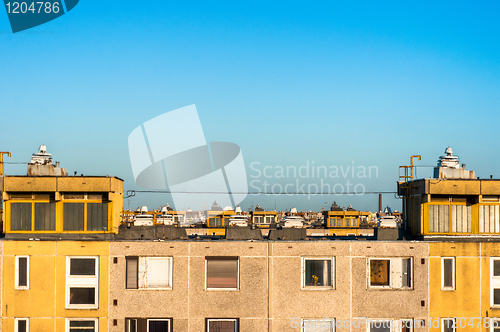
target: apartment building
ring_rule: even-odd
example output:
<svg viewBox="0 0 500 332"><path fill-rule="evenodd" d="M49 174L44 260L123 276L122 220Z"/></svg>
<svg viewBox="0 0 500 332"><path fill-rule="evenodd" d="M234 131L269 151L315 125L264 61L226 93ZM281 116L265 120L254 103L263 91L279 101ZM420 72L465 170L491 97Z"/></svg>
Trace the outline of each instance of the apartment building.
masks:
<svg viewBox="0 0 500 332"><path fill-rule="evenodd" d="M163 225L136 226L121 222L123 181L115 177L68 176L65 171L46 162L30 169L28 176L0 177L4 209L3 220L5 237L0 241L1 331L26 332L30 331L91 332L118 331L122 332L221 331L278 331L449 332L475 331L498 332L500 315L500 229L495 198L500 196L495 180L474 179L474 174L462 167L447 170L447 162L456 166L455 156L448 152L434 179L405 178L397 186L403 200L406 226L410 231L383 241L382 230L395 234L393 229L377 229L373 233L350 231L351 236L335 236L326 231L323 236L306 236L305 229L287 230L286 236L272 234L281 230L268 229L254 237L256 230L248 229L248 236L233 237L226 227L222 236L187 234L183 228ZM481 232L481 224L486 225L487 220L489 232ZM470 190L475 186L479 186L479 192ZM294 239L293 232L301 234Z"/></svg>

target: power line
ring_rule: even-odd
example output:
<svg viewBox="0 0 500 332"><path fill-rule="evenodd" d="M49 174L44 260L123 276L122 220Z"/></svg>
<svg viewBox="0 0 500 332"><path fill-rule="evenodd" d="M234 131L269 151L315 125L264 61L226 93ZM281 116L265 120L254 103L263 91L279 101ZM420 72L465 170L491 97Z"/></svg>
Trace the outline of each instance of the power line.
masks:
<svg viewBox="0 0 500 332"><path fill-rule="evenodd" d="M396 191L365 191L363 192L340 192L342 193L322 192L315 193L313 192L232 192L229 194L236 195L240 194L249 195L350 195L373 194L396 194ZM127 198L133 197L137 193L147 193L170 194L224 194L228 195L228 192L212 191L174 191L152 190L127 190Z"/></svg>

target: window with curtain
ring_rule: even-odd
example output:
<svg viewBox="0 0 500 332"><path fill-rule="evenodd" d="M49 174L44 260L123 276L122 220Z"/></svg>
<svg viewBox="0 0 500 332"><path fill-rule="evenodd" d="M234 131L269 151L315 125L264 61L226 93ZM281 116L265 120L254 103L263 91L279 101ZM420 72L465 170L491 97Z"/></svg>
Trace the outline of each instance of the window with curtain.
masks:
<svg viewBox="0 0 500 332"><path fill-rule="evenodd" d="M440 233L449 233L449 205L429 205L429 232Z"/></svg>
<svg viewBox="0 0 500 332"><path fill-rule="evenodd" d="M10 205L11 213L11 222L10 229L13 231L22 231L26 230L31 231L33 226L31 225L32 219L32 203L13 203Z"/></svg>

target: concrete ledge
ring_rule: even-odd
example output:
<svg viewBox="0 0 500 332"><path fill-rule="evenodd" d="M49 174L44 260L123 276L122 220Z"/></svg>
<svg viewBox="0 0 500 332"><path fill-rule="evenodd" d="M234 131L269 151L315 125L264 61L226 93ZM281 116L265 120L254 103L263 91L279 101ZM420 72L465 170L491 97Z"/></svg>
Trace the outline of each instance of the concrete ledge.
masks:
<svg viewBox="0 0 500 332"><path fill-rule="evenodd" d="M375 231L375 236L377 240L384 241L396 241L401 239L402 237L402 233L400 228L376 228Z"/></svg>
<svg viewBox="0 0 500 332"><path fill-rule="evenodd" d="M305 240L307 237L306 229L302 228L288 228L290 229L270 230L269 235L269 240Z"/></svg>
<svg viewBox="0 0 500 332"><path fill-rule="evenodd" d="M128 228L124 225L120 226L118 234L116 236L116 240L145 240L168 239L187 239L188 237L185 229L177 227L171 226L132 226Z"/></svg>
<svg viewBox="0 0 500 332"><path fill-rule="evenodd" d="M226 229L226 236L225 238L229 240L262 240L263 238L262 232L258 229L242 228L238 227L229 227L227 228Z"/></svg>

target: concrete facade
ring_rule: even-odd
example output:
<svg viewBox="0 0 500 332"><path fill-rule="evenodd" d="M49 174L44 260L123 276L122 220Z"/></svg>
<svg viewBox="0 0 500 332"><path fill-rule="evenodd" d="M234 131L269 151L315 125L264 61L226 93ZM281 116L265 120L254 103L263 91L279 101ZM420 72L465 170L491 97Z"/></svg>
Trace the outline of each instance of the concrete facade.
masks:
<svg viewBox="0 0 500 332"><path fill-rule="evenodd" d="M342 322L354 317L360 321L358 327L338 326L337 331L366 331L366 324L361 323L365 318L408 319L427 319L429 314L428 279L429 254L428 243L414 242L296 241L142 241L121 242L115 241L110 243L109 331L125 331L125 318L172 318L173 331L204 331L206 318L238 318L241 331L300 331L294 322L304 319L321 319L329 317ZM125 289L126 268L125 261L126 256L156 256L173 257L173 280L172 289L166 290L140 289ZM377 289L368 287L369 258L393 258L408 257L413 259L413 286L409 289ZM205 290L205 258L213 256L239 256L239 289L229 291ZM303 262L304 258L335 258L333 287L317 289L303 289ZM414 330L425 331L427 327Z"/></svg>

